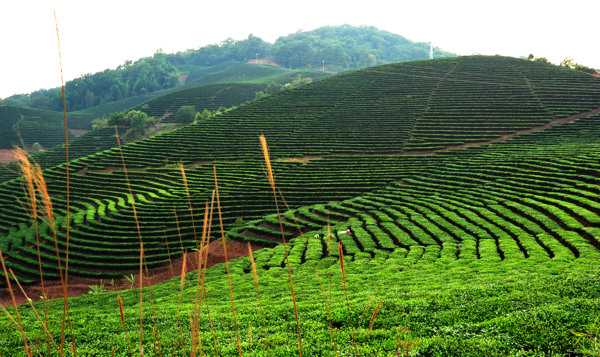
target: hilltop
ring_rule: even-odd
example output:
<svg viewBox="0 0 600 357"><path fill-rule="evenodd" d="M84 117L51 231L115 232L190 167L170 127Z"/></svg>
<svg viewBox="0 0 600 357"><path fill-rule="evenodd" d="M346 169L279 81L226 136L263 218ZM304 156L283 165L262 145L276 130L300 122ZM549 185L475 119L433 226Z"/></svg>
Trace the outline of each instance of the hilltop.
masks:
<svg viewBox="0 0 600 357"><path fill-rule="evenodd" d="M294 69L303 69L311 65L316 68L337 72L353 68L366 67L384 63L429 58L429 46L424 43L415 43L399 35L380 30L374 27L356 27L345 25L336 27L325 27L312 31L302 32L280 37L273 45L251 34L247 39L237 41L229 38L220 43L170 54L159 50L151 57L142 58L135 61L129 60L115 69L107 69L101 72L87 74L66 83L65 87L67 111L78 111L119 101L147 99L148 95L176 89L182 84L198 83L201 79L234 66L256 60L259 56L266 59L264 63L273 63L285 68ZM61 91L59 87L52 89L43 89L27 94L18 94L4 99L5 105L24 106L57 111L62 111ZM435 48L434 52L436 57L453 55Z"/></svg>
<svg viewBox="0 0 600 357"><path fill-rule="evenodd" d="M296 328L302 328L308 355L325 351L385 356L401 350L401 340L423 355L490 355L567 354L587 343L569 332L586 330L600 312L597 293L597 260L600 255L600 174L599 159L600 79L568 68L507 57L471 56L394 63L341 73L296 88L269 95L223 114L140 141L70 161L70 218L66 220L66 164L44 169L56 216L56 243L64 260L69 226L69 277L108 281L139 272L140 240L148 269L168 267L187 252L196 252L210 206L215 210L208 226L214 245L221 237L262 249L255 253L255 265L246 257L207 269L205 277L211 312L221 311L215 338L222 353L236 353L226 270L234 281L244 353L263 350L265 339L250 331L260 329L252 273L255 266L261 279L272 353L298 352ZM19 202L25 202L21 179L8 179L0 184L0 245L7 264L23 284L37 285L41 264L45 280L59 278L52 229L40 222L38 242L31 219ZM153 286L153 298L162 317L145 322L144 341L149 349L154 347L151 325L162 332L165 351L175 351L179 299L183 299L181 319L192 320L198 272L192 272L182 279ZM89 308L107 324L100 340L78 328L78 345L87 351L108 350L115 345L125 352L116 304L115 292L73 299L74 311L85 316ZM258 135L267 139L282 217L277 216ZM127 316L136 316L140 297L134 292L123 292ZM300 322L297 327L290 301L288 271L296 286ZM2 320L12 349L17 349L19 335ZM216 176L218 180L221 227L213 198ZM205 337L201 347L212 354L217 344ZM201 323L203 334L212 334L208 320ZM22 308L30 324L35 324L29 309ZM380 298L379 315L373 309ZM334 330L337 344L331 343Z"/></svg>

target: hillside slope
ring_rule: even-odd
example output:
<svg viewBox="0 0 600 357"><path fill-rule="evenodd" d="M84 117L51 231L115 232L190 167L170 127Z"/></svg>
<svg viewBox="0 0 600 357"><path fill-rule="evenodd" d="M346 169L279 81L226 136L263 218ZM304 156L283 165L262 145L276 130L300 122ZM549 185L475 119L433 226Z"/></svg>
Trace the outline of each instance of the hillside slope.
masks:
<svg viewBox="0 0 600 357"><path fill-rule="evenodd" d="M16 107L12 106L0 106L0 148L5 149L11 149L16 145L30 147L37 142L44 148L50 148L64 142L64 122L63 113L37 109ZM69 130L87 130L91 129L91 121L94 117L79 114L69 116Z"/></svg>
<svg viewBox="0 0 600 357"><path fill-rule="evenodd" d="M275 164L278 179L291 206L295 207L351 198L360 194L382 188L410 174L416 177L435 175L430 170L470 157L471 151L432 152L461 144L483 144L526 129L541 129L575 113L586 113L600 106L600 80L581 73L509 58L493 57L470 57L387 65L343 74L293 90L279 93L207 121L125 146L122 151L136 197L138 214L143 223L142 232L148 263L154 267L167 263L165 244L179 244L180 237L188 247L195 246L191 223L201 221L202 209L213 188L212 168L214 164L220 176L224 219L227 228L237 219L251 220L273 211L267 183L264 179L258 135L266 135ZM73 275L92 276L120 275L136 267L139 244L119 149L113 149L71 161L71 269ZM11 267L30 281L37 280L33 263L37 258L29 217L15 198L21 192L19 180L2 182L0 230L4 236L1 242ZM66 249L64 210L65 164L45 171L59 224L59 245ZM193 221L179 168L179 162L186 168L194 211ZM48 275L52 270L52 246L45 246ZM50 233L42 229L42 237Z"/></svg>
<svg viewBox="0 0 600 357"><path fill-rule="evenodd" d="M308 354L336 353L388 356L410 346L423 355L566 355L588 343L570 331L590 331L600 311L597 284L600 249L600 80L573 70L503 57L464 57L386 65L342 74L270 96L214 118L132 144L73 160L70 164L70 222L65 221L65 164L44 170L56 217L56 243L49 225L39 224L40 240L23 205L22 181L15 179L0 183L0 245L7 264L23 284L39 282L39 264L46 280L59 279L54 244L59 248L63 265L69 226L69 276L111 280L139 270L140 240L148 268L164 267L197 247L215 188L215 172L227 239L264 247L255 257L265 304L268 335L273 353L297 353L298 344L287 276L294 277L300 324ZM206 270L211 311L222 311L215 335L223 354L236 354L226 271L230 270L237 302L244 352L263 353L263 337L251 332L259 326L250 259L246 257ZM151 327L149 300L145 294L144 348L153 349L153 327L162 332L165 351L176 352L178 319L195 310L196 272L184 279L169 281L152 289L160 316ZM74 311L87 317L93 309L101 329L78 328L78 347L87 351L110 350L111 345L126 353L115 293L76 299ZM276 184L290 209L282 209L282 220L277 217L258 137L262 133L267 137ZM139 314L139 294L123 291L127 317ZM10 337L9 350L18 350L19 332L0 319L0 330ZM221 237L216 203L209 228L212 241ZM210 353L218 347L205 337L201 347ZM208 321L202 321L202 334L212 333ZM29 322L35 319L29 310L22 308ZM378 316L373 310L377 300L382 299ZM90 337L102 329L102 338ZM338 344L330 342L334 330Z"/></svg>

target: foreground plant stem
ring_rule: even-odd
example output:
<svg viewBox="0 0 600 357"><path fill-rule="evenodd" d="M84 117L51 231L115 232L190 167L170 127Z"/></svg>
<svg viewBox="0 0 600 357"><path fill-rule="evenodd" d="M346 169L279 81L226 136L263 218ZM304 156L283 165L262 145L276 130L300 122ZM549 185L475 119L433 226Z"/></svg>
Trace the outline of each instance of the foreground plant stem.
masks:
<svg viewBox="0 0 600 357"><path fill-rule="evenodd" d="M261 134L260 140L267 167L267 171L268 179L272 189L281 233L282 233L282 237L289 277L292 297L297 327L299 350L299 356L302 356L302 341L296 300L293 282L289 260L289 256L280 212L278 202L277 195L271 163L267 144L265 136Z"/></svg>
<svg viewBox="0 0 600 357"><path fill-rule="evenodd" d="M238 350L240 357L242 356L240 339L239 334L235 309L232 287L230 272L228 263L227 250L227 243L225 239L225 235L223 225L218 188L216 166L213 166L215 186L215 190L216 194L218 211L222 238L222 242L228 280L231 300L232 310L235 328L236 332L237 344Z"/></svg>

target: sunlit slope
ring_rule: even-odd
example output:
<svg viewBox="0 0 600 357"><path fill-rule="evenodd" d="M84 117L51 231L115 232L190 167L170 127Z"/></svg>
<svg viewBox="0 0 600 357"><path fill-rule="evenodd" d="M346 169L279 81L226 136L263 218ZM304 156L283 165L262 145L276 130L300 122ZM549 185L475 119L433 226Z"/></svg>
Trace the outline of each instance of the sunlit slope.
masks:
<svg viewBox="0 0 600 357"><path fill-rule="evenodd" d="M600 258L600 168L598 164L600 142L595 139L600 133L597 127L600 117L595 115L572 124L554 127L541 133L527 134L505 142L464 151L451 151L426 159L410 160L417 168L400 159L390 158L384 163L371 156L369 168L361 168L362 160L357 160L352 169L370 178L383 176L376 171L384 166L398 179L385 186L350 199L303 207L284 213L284 230L291 238L310 231L308 239L316 233L326 237L327 223L331 224L333 235L342 241L346 253L356 258L399 253L420 258L426 252L429 259L459 260L488 259L496 261L522 259L571 261L582 257L591 262ZM277 216L273 214L228 232L236 239L264 245L280 240ZM280 189L293 199L302 185L289 183L299 177L290 178L283 172L280 176ZM351 165L346 158L331 159L325 166ZM303 181L316 187L319 183L306 176ZM352 234L337 234L349 228ZM316 161L313 168L318 170Z"/></svg>
<svg viewBox="0 0 600 357"><path fill-rule="evenodd" d="M522 130L539 127L569 115L587 111L600 106L600 81L586 74L542 64L502 57L469 57L404 63L382 66L343 74L290 91L276 94L227 114L125 148L125 154L140 157L131 159L145 167L158 165L166 159L187 162L198 160L239 159L247 155L254 157L259 153L256 138L260 133L267 136L273 154L281 156L294 156L345 153L397 153L436 149L463 144L483 142ZM118 157L114 153L101 156L107 165ZM152 159L147 158L147 152L153 152ZM103 165L96 157L94 165ZM169 151L159 149L168 145Z"/></svg>
<svg viewBox="0 0 600 357"><path fill-rule="evenodd" d="M281 238L274 220L249 222L275 212L271 190L264 178L264 167L257 136L265 133L271 150L277 182L291 208L322 204L325 211L315 213L313 208L300 208L313 215L304 215L303 229L322 231L328 219L359 232L345 238L360 239L356 234L370 236L350 254L367 253L383 246L388 253L401 248L413 252L412 246L444 248L447 241L460 256L460 249L491 247L502 260L505 242L525 257L533 256L536 248L550 257L555 245L574 258L582 257L587 248L597 249L596 185L597 117L592 112L600 106L600 81L578 72L510 58L494 57L470 57L394 64L346 73L272 96L201 123L125 146L123 152L134 196L129 195L118 148L71 161L71 222L65 222L65 164L45 171L58 222L58 247L66 250L66 225L70 225L69 268L72 275L107 277L135 270L139 260L139 239L130 200L135 199L145 254L150 267L163 265L184 249L195 248L194 226L203 221L205 205L214 190L213 164L216 168L226 230L233 227L238 218L249 224L230 232L230 237L275 246ZM25 202L19 180L0 183L0 229L2 249L15 273L28 282L38 281L36 233L20 202ZM58 277L52 235L47 226L41 228L40 253L48 278ZM381 204L397 211L384 214L398 226L371 230L373 223L363 212L373 217ZM555 123L577 112L583 117L577 121L526 134L531 129ZM185 167L193 214L190 210L179 162ZM284 225L289 238L299 234L290 216ZM466 150L437 150L462 144L487 144ZM489 146L488 141L517 133L522 135ZM448 216L443 221L436 218L460 210L455 222ZM384 244L373 240L386 235L390 238ZM218 222L213 219L213 233L218 236Z"/></svg>

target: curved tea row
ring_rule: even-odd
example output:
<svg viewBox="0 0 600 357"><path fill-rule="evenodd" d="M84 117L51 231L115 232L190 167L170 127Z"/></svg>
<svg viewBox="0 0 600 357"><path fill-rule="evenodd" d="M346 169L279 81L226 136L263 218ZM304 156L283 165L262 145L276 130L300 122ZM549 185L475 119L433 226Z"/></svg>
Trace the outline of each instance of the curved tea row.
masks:
<svg viewBox="0 0 600 357"><path fill-rule="evenodd" d="M64 261L69 226L69 269L72 275L99 277L121 276L138 268L141 240L149 268L164 265L187 249L196 249L207 204L211 202L216 167L224 223L230 237L266 246L277 246L282 237L274 211L273 195L266 178L257 135L267 135L277 184L292 211L284 215L284 238L298 237L295 218L303 231L325 236L328 221L336 233L350 228L350 234L336 234L347 253L357 259L387 255L415 259L579 259L593 256L598 249L598 153L597 115L512 138L508 141L461 150L416 152L458 144L456 133L462 132L461 142L475 142L534 127L554 119L600 107L595 96L568 95L572 84L597 94L600 82L571 71L561 72L516 59L472 57L389 65L341 75L269 97L212 119L145 140L76 159L70 163L70 220L66 221L65 164L43 171L55 209L57 243ZM38 280L38 243L45 277L57 278L53 230L41 220L37 240L19 178L0 183L0 245L10 267L24 283ZM221 236L216 211L211 223L212 238ZM133 195L129 193L120 153L124 158ZM133 215L133 200L139 220L139 230ZM179 165L185 167L186 188ZM325 241L314 246L326 247Z"/></svg>

